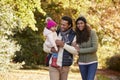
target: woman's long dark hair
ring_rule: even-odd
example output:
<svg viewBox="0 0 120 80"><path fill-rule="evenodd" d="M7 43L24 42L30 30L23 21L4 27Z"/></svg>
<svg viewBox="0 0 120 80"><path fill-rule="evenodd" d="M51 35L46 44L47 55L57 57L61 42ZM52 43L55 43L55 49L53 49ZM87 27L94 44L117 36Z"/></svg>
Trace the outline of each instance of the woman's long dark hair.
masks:
<svg viewBox="0 0 120 80"><path fill-rule="evenodd" d="M76 43L80 44L84 42L87 42L89 40L90 34L90 30L91 30L89 26L88 27L86 19L82 16L80 17L76 20L76 30L75 28L76 34ZM81 32L77 26L77 22L80 21L80 20L84 22L85 23L85 27Z"/></svg>

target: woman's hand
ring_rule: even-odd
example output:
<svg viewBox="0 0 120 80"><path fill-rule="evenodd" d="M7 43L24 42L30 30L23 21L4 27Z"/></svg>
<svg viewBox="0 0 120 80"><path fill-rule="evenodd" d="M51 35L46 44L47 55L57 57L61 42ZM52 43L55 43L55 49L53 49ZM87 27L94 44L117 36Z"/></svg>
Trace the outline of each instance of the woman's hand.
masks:
<svg viewBox="0 0 120 80"><path fill-rule="evenodd" d="M75 42L71 44L73 45L72 46L78 51L80 51L80 49L79 45Z"/></svg>

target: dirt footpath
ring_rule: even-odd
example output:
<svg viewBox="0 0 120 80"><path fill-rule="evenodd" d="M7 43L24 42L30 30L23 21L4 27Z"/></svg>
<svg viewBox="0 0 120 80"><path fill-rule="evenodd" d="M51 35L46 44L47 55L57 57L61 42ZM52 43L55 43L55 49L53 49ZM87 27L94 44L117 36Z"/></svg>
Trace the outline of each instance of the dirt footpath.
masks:
<svg viewBox="0 0 120 80"><path fill-rule="evenodd" d="M0 80L50 80L49 77L49 72L46 70L12 70L8 72L4 72L0 71ZM100 74L105 75L111 79L109 80L120 80L120 73L119 72L115 72L110 70L97 70L97 75ZM81 78L80 73L74 73L70 72L68 78L68 80L81 80ZM96 78L95 80L97 80Z"/></svg>
<svg viewBox="0 0 120 80"><path fill-rule="evenodd" d="M6 72L0 72L0 80L50 80L49 77L49 72L45 70L12 70L14 71ZM70 71L68 80L80 80L81 78L80 79L80 74L78 73L71 73Z"/></svg>

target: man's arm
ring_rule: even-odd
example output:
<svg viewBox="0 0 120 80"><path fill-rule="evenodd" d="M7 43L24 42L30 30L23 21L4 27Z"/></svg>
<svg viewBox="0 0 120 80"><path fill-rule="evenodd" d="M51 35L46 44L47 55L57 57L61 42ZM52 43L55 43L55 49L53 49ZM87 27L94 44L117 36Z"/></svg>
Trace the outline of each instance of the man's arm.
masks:
<svg viewBox="0 0 120 80"><path fill-rule="evenodd" d="M75 42L76 42L76 37L75 35L73 42L72 40L72 44L70 45L66 44L65 43L63 48L72 54L77 55L78 53L78 52L75 48L75 47L71 45Z"/></svg>
<svg viewBox="0 0 120 80"><path fill-rule="evenodd" d="M60 46L60 47L64 47L62 48L68 51L68 52L75 55L78 54L77 50L72 46L67 44L60 40L56 40L56 44ZM75 38L74 38L73 42L77 39Z"/></svg>
<svg viewBox="0 0 120 80"><path fill-rule="evenodd" d="M77 55L78 53L76 49L72 46L67 44L65 44L63 48L72 54Z"/></svg>

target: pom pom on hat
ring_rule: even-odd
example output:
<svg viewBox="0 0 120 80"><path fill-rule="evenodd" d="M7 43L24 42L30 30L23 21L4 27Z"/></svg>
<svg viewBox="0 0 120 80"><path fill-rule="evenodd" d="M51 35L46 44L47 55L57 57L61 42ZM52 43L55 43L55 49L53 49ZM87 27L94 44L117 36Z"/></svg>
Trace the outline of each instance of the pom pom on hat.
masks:
<svg viewBox="0 0 120 80"><path fill-rule="evenodd" d="M56 27L57 25L58 24L49 17L46 19L46 25L47 23L46 27L49 29L52 27Z"/></svg>
<svg viewBox="0 0 120 80"><path fill-rule="evenodd" d="M55 21L51 20L50 19L47 23L47 28L50 29L52 27L56 27L57 25Z"/></svg>

